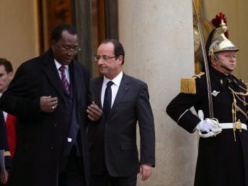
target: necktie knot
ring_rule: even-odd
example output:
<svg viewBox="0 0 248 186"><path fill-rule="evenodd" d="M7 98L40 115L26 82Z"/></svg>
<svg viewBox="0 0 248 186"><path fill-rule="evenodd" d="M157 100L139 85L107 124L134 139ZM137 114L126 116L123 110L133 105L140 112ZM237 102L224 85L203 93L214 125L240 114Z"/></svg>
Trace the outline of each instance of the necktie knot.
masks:
<svg viewBox="0 0 248 186"><path fill-rule="evenodd" d="M64 72L66 67L63 65L60 67L59 68L60 72L63 73Z"/></svg>
<svg viewBox="0 0 248 186"><path fill-rule="evenodd" d="M114 83L111 81L110 80L107 84L107 87L111 87Z"/></svg>

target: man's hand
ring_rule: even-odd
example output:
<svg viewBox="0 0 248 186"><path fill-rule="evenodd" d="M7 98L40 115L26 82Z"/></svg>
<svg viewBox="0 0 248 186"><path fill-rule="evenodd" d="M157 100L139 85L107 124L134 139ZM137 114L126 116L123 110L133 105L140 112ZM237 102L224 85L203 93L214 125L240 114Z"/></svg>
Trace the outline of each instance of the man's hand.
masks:
<svg viewBox="0 0 248 186"><path fill-rule="evenodd" d="M214 126L206 120L201 120L203 121L200 121L198 125L197 124L196 129L202 132L209 132L213 130L214 128Z"/></svg>
<svg viewBox="0 0 248 186"><path fill-rule="evenodd" d="M222 129L217 119L213 119L207 118L205 120L201 120L199 123L198 125L197 123L196 129L198 130L200 137L206 138L211 137L213 137L221 133L222 131Z"/></svg>
<svg viewBox="0 0 248 186"><path fill-rule="evenodd" d="M47 96L43 96L41 97L40 98L40 107L41 111L50 113L54 111L56 108L58 104L58 98L56 97Z"/></svg>
<svg viewBox="0 0 248 186"><path fill-rule="evenodd" d="M4 184L5 185L8 179L8 173L9 172L5 171L5 174L0 174L0 184Z"/></svg>
<svg viewBox="0 0 248 186"><path fill-rule="evenodd" d="M88 106L87 110L88 118L92 121L96 121L100 119L102 115L102 111L94 102L94 100L91 104L91 105Z"/></svg>
<svg viewBox="0 0 248 186"><path fill-rule="evenodd" d="M152 166L143 164L141 165L140 166L140 170L141 180L144 181L148 180L149 176L150 177L152 173Z"/></svg>

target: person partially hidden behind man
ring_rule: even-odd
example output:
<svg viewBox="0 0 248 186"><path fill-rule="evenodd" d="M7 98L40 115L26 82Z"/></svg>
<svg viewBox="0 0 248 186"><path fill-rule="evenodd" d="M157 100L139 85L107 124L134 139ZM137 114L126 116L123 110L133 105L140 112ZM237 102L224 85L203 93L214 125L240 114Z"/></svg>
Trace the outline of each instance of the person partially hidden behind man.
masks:
<svg viewBox="0 0 248 186"><path fill-rule="evenodd" d="M0 185L4 185L6 183L8 176L8 170L10 169L15 150L16 141L15 122L15 117L7 113L0 110L0 150L2 150L4 156L5 168L5 173L2 173L2 175L0 175ZM13 69L11 62L4 58L0 58L0 96L1 98L3 92L8 88L9 84L13 78L14 74Z"/></svg>
<svg viewBox="0 0 248 186"><path fill-rule="evenodd" d="M10 186L89 186L89 163L87 131L87 124L88 122L86 110L88 105L92 104L92 109L97 108L91 101L91 97L89 89L90 79L90 73L83 65L74 59L76 55L80 50L76 30L72 25L62 24L54 28L51 35L51 48L43 54L33 59L31 59L21 64L16 73L8 88L3 94L0 100L0 108L16 116L17 120L16 126L17 138L17 145L14 160L11 168L7 185ZM101 115L101 110L91 113L97 121Z"/></svg>
<svg viewBox="0 0 248 186"><path fill-rule="evenodd" d="M171 101L167 107L167 113L177 124L192 134L196 130L200 135L197 164L195 175L195 186L248 186L248 133L247 129L248 109L248 94L246 86L243 82L234 76L233 72L236 67L237 61L236 54L238 49L231 41L227 39L225 35L227 28L222 19L219 26L210 33L206 47L208 58L210 83L207 84L206 73L201 74L188 79L182 79L181 92ZM192 112L191 107L194 107L198 114L198 116ZM209 96L212 100L212 108L210 107ZM209 86L211 91L207 92Z"/></svg>
<svg viewBox="0 0 248 186"><path fill-rule="evenodd" d="M89 136L91 172L91 186L135 186L137 181L137 175L139 172L143 181L147 180L152 175L152 170L155 165L155 137L153 113L149 101L148 89L147 84L137 79L127 75L123 72L122 67L124 63L125 54L123 46L119 41L112 39L105 39L100 45L97 50L97 55L94 56L94 60L98 66L101 76L92 80L91 87L94 102L103 110L103 115L100 120L89 124ZM136 143L136 129L138 123L140 134L140 160L138 155L138 151Z"/></svg>

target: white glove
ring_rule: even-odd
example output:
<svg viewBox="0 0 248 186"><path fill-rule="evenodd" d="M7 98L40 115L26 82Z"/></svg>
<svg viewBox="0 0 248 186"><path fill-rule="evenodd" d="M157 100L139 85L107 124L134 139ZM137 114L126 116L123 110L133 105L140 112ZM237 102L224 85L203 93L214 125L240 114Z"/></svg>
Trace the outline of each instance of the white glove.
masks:
<svg viewBox="0 0 248 186"><path fill-rule="evenodd" d="M214 130L214 129L213 125L206 120L201 120L203 121L200 121L198 125L196 127L197 130L203 132L207 132L207 133L213 130Z"/></svg>
<svg viewBox="0 0 248 186"><path fill-rule="evenodd" d="M220 132L221 134L222 129L220 125L219 124L218 120L214 118L215 119L206 118L204 121L204 115L202 110L199 110L198 113L198 115L201 120L197 125L196 128L199 132L200 137L206 138L215 136L219 134Z"/></svg>

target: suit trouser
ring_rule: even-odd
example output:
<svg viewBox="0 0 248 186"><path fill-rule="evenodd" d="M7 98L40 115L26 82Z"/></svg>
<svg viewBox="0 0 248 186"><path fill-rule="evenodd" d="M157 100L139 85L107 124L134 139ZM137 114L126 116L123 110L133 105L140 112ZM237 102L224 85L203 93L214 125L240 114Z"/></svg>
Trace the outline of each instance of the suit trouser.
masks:
<svg viewBox="0 0 248 186"><path fill-rule="evenodd" d="M137 175L130 176L126 177L116 177L110 176L108 172L106 170L104 174L99 176L91 175L91 181L90 186L136 186L137 182Z"/></svg>
<svg viewBox="0 0 248 186"><path fill-rule="evenodd" d="M76 148L74 146L69 156L64 158L62 165L63 169L60 173L59 176L59 186L83 186L85 185L84 174L82 166L82 161L81 156L78 156L76 152Z"/></svg>

